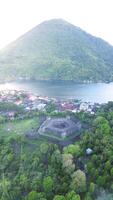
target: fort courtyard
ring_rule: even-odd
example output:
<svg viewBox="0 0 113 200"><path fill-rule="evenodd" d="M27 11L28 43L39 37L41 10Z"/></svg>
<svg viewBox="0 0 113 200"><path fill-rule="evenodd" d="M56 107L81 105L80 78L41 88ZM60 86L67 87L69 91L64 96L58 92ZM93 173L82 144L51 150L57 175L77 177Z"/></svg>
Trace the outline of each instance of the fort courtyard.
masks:
<svg viewBox="0 0 113 200"><path fill-rule="evenodd" d="M43 122L38 131L39 134L44 136L44 135L48 137L55 138L59 140L69 138L73 136L78 136L80 133L81 127L81 123L78 121L74 121L69 117L63 118L65 117L61 118L49 118L51 117L48 118Z"/></svg>

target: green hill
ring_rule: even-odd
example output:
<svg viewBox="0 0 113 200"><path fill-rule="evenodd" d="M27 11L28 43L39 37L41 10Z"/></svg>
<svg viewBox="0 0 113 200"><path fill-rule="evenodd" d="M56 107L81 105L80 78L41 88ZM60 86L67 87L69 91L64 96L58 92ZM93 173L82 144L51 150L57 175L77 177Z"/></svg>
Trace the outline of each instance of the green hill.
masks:
<svg viewBox="0 0 113 200"><path fill-rule="evenodd" d="M112 46L103 40L95 37L89 34L77 27L63 20L59 19L54 19L49 21L45 21L27 33L25 34L2 50L0 52L0 81L7 80L16 80L20 78L27 78L39 80L73 80L82 82L91 80L92 81L113 81L113 46Z"/></svg>

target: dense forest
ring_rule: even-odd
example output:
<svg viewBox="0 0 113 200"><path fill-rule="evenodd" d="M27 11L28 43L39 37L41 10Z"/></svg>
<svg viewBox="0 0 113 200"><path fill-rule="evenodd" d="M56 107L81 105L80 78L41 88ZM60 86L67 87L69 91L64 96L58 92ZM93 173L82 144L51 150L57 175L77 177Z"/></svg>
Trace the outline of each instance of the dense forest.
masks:
<svg viewBox="0 0 113 200"><path fill-rule="evenodd" d="M113 81L113 46L112 46L103 40L95 37L87 33L81 29L63 20L59 19L53 19L42 23L24 35L14 42L7 46L7 47L0 51L0 81L7 81L21 79L50 80L73 80L78 82L93 81L91 82L108 81Z"/></svg>
<svg viewBox="0 0 113 200"><path fill-rule="evenodd" d="M30 139L23 134L26 129L30 129L30 126L36 126L36 121L40 115L44 113L30 113L23 119L11 121L6 120L1 117L0 120L0 200L113 200L113 125L113 102L109 102L108 104L103 105L95 111L95 115L91 115L87 113L83 112L73 114L73 117L77 117L81 122L87 124L87 128L83 130L80 139L73 141L73 143L66 146L62 146L47 139L48 138L41 137L37 139ZM13 126L16 128L11 130L6 135L6 133L10 123L10 130ZM5 109L8 108L8 104L1 109ZM51 115L51 111L49 109L47 114ZM90 148L90 153L86 152ZM23 112L22 110L18 112ZM11 105L9 105L10 109Z"/></svg>

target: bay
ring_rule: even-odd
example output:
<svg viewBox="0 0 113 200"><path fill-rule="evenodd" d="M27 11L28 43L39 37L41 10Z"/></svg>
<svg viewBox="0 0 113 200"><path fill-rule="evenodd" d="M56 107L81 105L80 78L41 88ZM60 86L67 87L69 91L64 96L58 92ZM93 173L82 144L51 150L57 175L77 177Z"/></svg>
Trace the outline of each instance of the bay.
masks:
<svg viewBox="0 0 113 200"><path fill-rule="evenodd" d="M74 99L78 99L84 101L90 102L105 103L109 101L113 101L113 82L111 83L96 83L82 84L78 84L72 81L22 81L24 80L15 82L0 84L0 91L3 90L24 90L30 92L35 93L42 96L54 97L58 99L67 99L65 100Z"/></svg>

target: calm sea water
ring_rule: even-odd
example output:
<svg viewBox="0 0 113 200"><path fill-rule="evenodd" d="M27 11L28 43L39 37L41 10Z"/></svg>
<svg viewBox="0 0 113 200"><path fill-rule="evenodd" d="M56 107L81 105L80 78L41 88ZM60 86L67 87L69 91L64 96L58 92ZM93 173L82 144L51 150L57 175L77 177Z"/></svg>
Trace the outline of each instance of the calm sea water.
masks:
<svg viewBox="0 0 113 200"><path fill-rule="evenodd" d="M80 99L84 101L96 102L103 103L110 101L113 101L113 83L105 84L107 83L102 83L84 84L79 84L69 81L61 81L20 81L19 82L15 82L11 83L0 84L0 90L4 90L8 89L13 90L13 89L20 90L24 90L29 91L33 93L37 93L39 95L45 96L58 98L61 99Z"/></svg>

